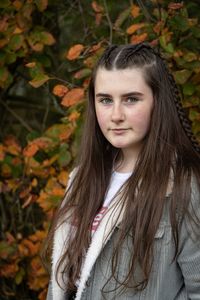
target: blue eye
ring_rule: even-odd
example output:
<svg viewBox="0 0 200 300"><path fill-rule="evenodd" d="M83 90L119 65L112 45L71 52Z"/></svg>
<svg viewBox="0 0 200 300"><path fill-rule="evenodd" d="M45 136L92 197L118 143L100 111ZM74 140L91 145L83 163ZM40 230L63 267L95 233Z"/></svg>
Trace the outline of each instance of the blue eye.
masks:
<svg viewBox="0 0 200 300"><path fill-rule="evenodd" d="M104 98L100 99L100 102L104 104L111 104L113 102L112 99L108 98Z"/></svg>
<svg viewBox="0 0 200 300"><path fill-rule="evenodd" d="M139 99L135 97L131 96L130 96L126 98L125 102L128 103L134 103L138 101L139 101Z"/></svg>

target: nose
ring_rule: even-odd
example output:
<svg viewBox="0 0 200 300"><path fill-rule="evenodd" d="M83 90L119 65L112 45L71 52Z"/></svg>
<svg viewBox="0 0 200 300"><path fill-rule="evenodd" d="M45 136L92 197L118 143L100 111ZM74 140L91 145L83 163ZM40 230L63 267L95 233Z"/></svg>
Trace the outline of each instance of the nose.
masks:
<svg viewBox="0 0 200 300"><path fill-rule="evenodd" d="M125 118L124 114L123 109L120 103L115 103L113 106L111 118L112 122L118 123L124 121L124 116Z"/></svg>

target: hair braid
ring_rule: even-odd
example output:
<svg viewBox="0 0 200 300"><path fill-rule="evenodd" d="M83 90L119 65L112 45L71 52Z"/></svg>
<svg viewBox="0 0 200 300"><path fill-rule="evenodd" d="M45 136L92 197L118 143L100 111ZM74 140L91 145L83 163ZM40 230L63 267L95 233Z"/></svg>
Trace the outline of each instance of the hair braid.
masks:
<svg viewBox="0 0 200 300"><path fill-rule="evenodd" d="M175 104L178 114L180 120L183 128L186 134L190 140L195 150L200 153L200 148L199 144L192 131L191 126L184 110L182 104L179 90L176 84L173 76L169 71L167 67L166 68L166 69L170 83L171 83L172 91L172 92L174 96L174 100Z"/></svg>
<svg viewBox="0 0 200 300"><path fill-rule="evenodd" d="M160 59L161 59L165 68L169 80L171 84L171 89L172 93L174 96L174 101L177 111L177 112L183 128L187 136L191 142L193 146L194 149L199 153L200 153L200 146L197 140L192 131L191 126L184 110L182 104L179 90L173 76L170 72L168 67L167 66L165 61L160 53L157 49L154 49L149 45L145 43L144 42L144 47L147 48L155 55Z"/></svg>

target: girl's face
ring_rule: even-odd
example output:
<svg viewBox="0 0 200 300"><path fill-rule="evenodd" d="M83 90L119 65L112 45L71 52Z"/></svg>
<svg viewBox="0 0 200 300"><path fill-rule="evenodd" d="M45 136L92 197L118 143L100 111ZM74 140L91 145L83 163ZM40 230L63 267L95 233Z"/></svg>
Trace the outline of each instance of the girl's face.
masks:
<svg viewBox="0 0 200 300"><path fill-rule="evenodd" d="M149 130L151 115L154 103L152 89L145 83L144 76L141 70L137 68L129 68L122 70L107 70L104 68L99 68L96 75L95 86L95 107L97 119L101 130L106 139L115 147L122 149L123 152L129 150L138 152L141 148L142 143Z"/></svg>

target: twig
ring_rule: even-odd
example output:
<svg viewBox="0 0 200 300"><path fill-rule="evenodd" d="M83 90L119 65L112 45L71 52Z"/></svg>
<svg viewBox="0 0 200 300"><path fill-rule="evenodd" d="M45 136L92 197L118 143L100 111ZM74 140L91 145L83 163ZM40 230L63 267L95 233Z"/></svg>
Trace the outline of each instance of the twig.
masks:
<svg viewBox="0 0 200 300"><path fill-rule="evenodd" d="M113 34L113 26L109 15L108 8L106 0L103 0L105 11L105 15L107 19L110 31L110 34L109 43L112 44Z"/></svg>
<svg viewBox="0 0 200 300"><path fill-rule="evenodd" d="M10 109L8 105L1 100L0 99L0 104L1 104L15 117L26 129L30 132L34 131L33 130L26 122L11 109Z"/></svg>
<svg viewBox="0 0 200 300"><path fill-rule="evenodd" d="M135 0L137 1L139 6L140 6L143 11L145 18L146 16L147 21L151 21L156 22L156 19L151 16L151 15L144 4L142 0Z"/></svg>

